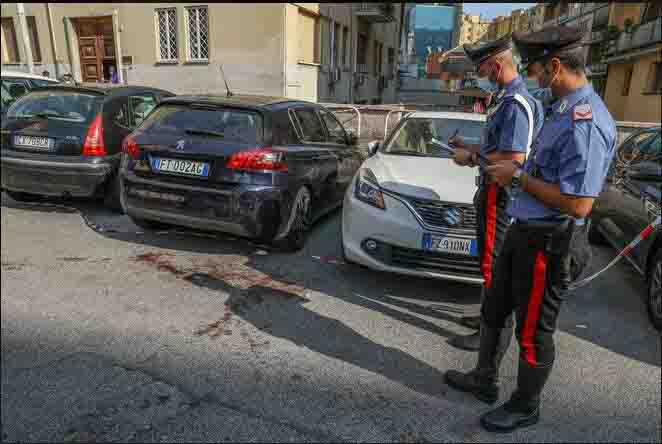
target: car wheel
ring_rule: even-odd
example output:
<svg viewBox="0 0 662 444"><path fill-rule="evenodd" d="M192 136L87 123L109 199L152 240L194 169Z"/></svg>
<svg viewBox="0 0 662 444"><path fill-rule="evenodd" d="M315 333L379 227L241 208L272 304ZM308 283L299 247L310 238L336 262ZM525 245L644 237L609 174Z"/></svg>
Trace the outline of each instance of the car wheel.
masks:
<svg viewBox="0 0 662 444"><path fill-rule="evenodd" d="M124 212L121 203L121 198L120 196L121 192L120 179L118 174L115 174L108 182L105 190L104 201L104 206L118 213L123 214Z"/></svg>
<svg viewBox="0 0 662 444"><path fill-rule="evenodd" d="M154 231L158 230L162 230L170 228L170 225L166 224L162 222L144 219L134 217L130 216L131 221L137 226L146 230Z"/></svg>
<svg viewBox="0 0 662 444"><path fill-rule="evenodd" d="M293 252L301 250L305 244L310 228L310 205L311 197L308 189L304 186L298 190L293 206L288 224L287 234L275 243L277 247L289 252Z"/></svg>
<svg viewBox="0 0 662 444"><path fill-rule="evenodd" d="M14 200L18 202L37 202L43 200L42 196L34 194L29 193L5 190L6 194Z"/></svg>
<svg viewBox="0 0 662 444"><path fill-rule="evenodd" d="M647 305L648 310L651 321L657 330L662 330L662 249L658 250L653 259L650 269Z"/></svg>
<svg viewBox="0 0 662 444"><path fill-rule="evenodd" d="M607 243L605 238L603 234L599 231L596 220L590 219L590 226L589 230L588 237L590 243L596 245L606 245Z"/></svg>

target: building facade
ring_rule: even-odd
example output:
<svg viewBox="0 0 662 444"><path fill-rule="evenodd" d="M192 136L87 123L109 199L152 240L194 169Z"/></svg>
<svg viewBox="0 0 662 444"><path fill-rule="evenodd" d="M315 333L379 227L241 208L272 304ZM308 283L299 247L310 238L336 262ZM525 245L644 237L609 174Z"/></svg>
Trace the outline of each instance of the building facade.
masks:
<svg viewBox="0 0 662 444"><path fill-rule="evenodd" d="M69 72L78 81L95 82L108 80L110 66L116 66L121 82L159 87L178 93L225 93L225 87L220 71L221 65L232 90L237 93L273 95L316 101L383 101L387 90L378 79L395 71L395 58L399 48L400 5L372 3L362 4L272 3L243 5L238 3L209 4L169 3L25 3L25 12L35 73L46 71L57 77ZM2 69L27 70L27 49L19 23L16 3L2 3Z"/></svg>
<svg viewBox="0 0 662 444"><path fill-rule="evenodd" d="M483 21L481 15L476 15L462 14L459 35L459 44L474 43L478 42L486 36L488 32L490 23L486 21Z"/></svg>

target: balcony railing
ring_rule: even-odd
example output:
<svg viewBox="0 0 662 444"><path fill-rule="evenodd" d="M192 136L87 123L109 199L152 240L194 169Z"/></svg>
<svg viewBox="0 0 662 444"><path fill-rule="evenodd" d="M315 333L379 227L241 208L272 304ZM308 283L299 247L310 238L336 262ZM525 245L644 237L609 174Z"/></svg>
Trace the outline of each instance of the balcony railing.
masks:
<svg viewBox="0 0 662 444"><path fill-rule="evenodd" d="M639 26L632 32L623 32L615 42L608 46L606 53L607 54L623 52L662 42L662 17Z"/></svg>
<svg viewBox="0 0 662 444"><path fill-rule="evenodd" d="M371 23L385 23L395 21L393 3L365 3L363 2L356 5L355 14L360 20Z"/></svg>
<svg viewBox="0 0 662 444"><path fill-rule="evenodd" d="M605 63L597 62L599 63L595 63L588 65L589 70L591 75L595 75L606 74L607 70L607 64Z"/></svg>

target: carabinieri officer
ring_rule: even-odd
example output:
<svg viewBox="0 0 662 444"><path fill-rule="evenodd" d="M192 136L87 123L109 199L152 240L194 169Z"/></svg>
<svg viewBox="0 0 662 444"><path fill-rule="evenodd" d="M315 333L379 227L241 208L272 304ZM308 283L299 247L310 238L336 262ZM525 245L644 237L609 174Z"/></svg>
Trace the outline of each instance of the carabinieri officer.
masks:
<svg viewBox="0 0 662 444"><path fill-rule="evenodd" d="M480 76L489 80L498 91L488 107L486 133L483 145L468 145L458 137L448 141L456 147L455 162L460 165L476 166L477 161L475 152L479 152L491 161L513 160L522 163L543 123L544 116L541 103L530 95L513 59L510 36L490 42L463 46L465 53L475 65ZM477 222L476 233L484 283L483 292L492 285L494 263L503 243L511 219L506 215L507 193L496 182L490 181L485 171L480 171L479 188L474 200L477 211ZM468 379L463 375L448 373L446 383L465 386L473 384L478 377L492 377L494 372L492 367L487 368L479 363ZM477 332L471 335L454 337L449 342L452 346L473 351L478 351L481 334ZM500 342L502 351L507 349L512 336L512 315L508 320ZM480 329L480 317L463 317L462 324ZM488 398L494 403L494 396Z"/></svg>
<svg viewBox="0 0 662 444"><path fill-rule="evenodd" d="M486 430L503 432L537 423L539 419L541 393L551 371L555 358L554 335L558 315L568 284L578 279L590 260L587 217L602 187L615 151L616 125L606 106L588 83L584 71L584 56L580 41L585 33L576 28L557 26L514 38L514 42L521 55L530 62L538 59L544 65L543 86L550 87L556 100L523 168L510 161L501 162L488 168L488 174L502 186L511 185L517 191L507 210L514 220L497 261L493 285L488 291L482 309L483 320L495 333L503 328L507 317L514 311L517 316L516 334L520 348L520 356L516 390L506 403L482 416L481 423ZM493 341L481 341L480 359L493 362L498 349ZM486 382L482 390L490 390L494 382Z"/></svg>

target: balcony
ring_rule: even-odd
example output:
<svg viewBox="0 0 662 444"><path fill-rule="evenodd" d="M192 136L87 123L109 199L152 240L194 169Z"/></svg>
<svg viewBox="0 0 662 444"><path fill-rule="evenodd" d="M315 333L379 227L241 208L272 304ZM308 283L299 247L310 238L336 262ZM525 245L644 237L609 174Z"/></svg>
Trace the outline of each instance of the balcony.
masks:
<svg viewBox="0 0 662 444"><path fill-rule="evenodd" d="M387 23L395 20L394 13L394 7L393 3L360 3L356 5L355 14L359 20L369 23Z"/></svg>
<svg viewBox="0 0 662 444"><path fill-rule="evenodd" d="M622 32L618 39L614 41L610 44L605 52L609 54L624 52L651 45L662 42L662 17L639 26L632 32Z"/></svg>

